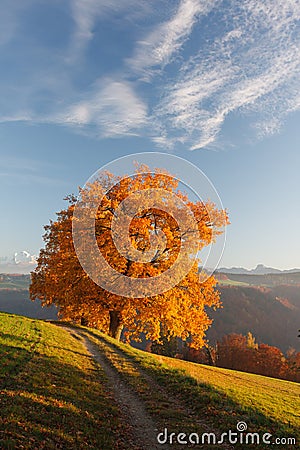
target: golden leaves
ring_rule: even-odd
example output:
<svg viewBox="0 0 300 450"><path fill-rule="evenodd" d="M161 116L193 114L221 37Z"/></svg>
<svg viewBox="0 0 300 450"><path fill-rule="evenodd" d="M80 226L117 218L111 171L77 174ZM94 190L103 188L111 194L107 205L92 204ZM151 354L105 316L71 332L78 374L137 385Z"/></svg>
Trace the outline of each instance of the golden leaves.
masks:
<svg viewBox="0 0 300 450"><path fill-rule="evenodd" d="M205 332L211 322L205 310L205 306L220 306L219 295L215 288L216 281L212 276L203 281L199 278L197 252L212 241L213 237L228 223L227 213L216 208L213 203L191 202L185 194L178 190L178 180L160 169L154 172L140 171L138 166L136 173L133 177L115 177L106 171L94 182L80 190L80 198L76 205L86 215L91 214L91 220L85 228L74 214L75 198L68 208L59 212L56 220L45 227L45 249L40 252L37 269L33 272L30 290L31 299L40 298L44 304L56 303L63 318L78 321L84 317L91 326L97 326L105 331L109 329L109 312L118 311L118 319L130 335L137 338L143 331L148 339L159 340L163 329L168 330L169 336L178 336L185 340L192 339L191 345L198 347L203 345ZM125 279L143 279L162 283L160 276L164 275L166 286L174 274L167 271L176 265L176 281L172 288L162 289L159 294L139 298L135 294L123 296L104 289L91 280L79 262L72 237L73 225L77 226L78 238L82 253L87 252L95 273L98 269L96 254L85 247L87 234L95 236L97 248L108 264L117 274L111 282L118 284L118 292L125 292ZM85 205L93 205L95 214L88 210ZM125 240L122 234L124 228L129 232ZM101 276L111 276L109 271L102 271Z"/></svg>

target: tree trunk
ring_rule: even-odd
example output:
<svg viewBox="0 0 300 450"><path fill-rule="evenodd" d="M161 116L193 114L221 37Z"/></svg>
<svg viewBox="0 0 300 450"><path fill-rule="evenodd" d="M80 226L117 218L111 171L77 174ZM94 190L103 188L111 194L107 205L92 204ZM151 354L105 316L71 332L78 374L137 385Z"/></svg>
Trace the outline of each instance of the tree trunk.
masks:
<svg viewBox="0 0 300 450"><path fill-rule="evenodd" d="M123 329L123 325L121 322L121 317L120 312L116 311L109 311L110 320L109 327L109 335L119 341L121 337L121 334Z"/></svg>
<svg viewBox="0 0 300 450"><path fill-rule="evenodd" d="M88 326L89 325L88 320L87 318L82 315L80 321L80 325L84 326Z"/></svg>
<svg viewBox="0 0 300 450"><path fill-rule="evenodd" d="M205 350L208 358L209 364L209 365L214 366L216 366L216 355L214 349L212 347L208 346L209 347L205 347Z"/></svg>

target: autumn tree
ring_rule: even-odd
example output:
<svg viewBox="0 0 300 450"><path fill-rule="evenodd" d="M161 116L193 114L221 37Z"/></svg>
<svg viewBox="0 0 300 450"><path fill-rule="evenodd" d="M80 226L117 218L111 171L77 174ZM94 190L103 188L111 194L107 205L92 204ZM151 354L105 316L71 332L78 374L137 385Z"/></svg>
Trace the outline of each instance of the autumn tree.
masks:
<svg viewBox="0 0 300 450"><path fill-rule="evenodd" d="M284 378L288 380L293 381L300 382L300 352L296 352L296 350L292 348L290 348L287 353L287 356L285 362Z"/></svg>
<svg viewBox="0 0 300 450"><path fill-rule="evenodd" d="M119 339L124 326L128 336L137 340L142 332L147 338L159 343L162 336L177 337L189 341L192 346L199 348L204 344L205 332L212 322L205 310L206 306L216 308L220 306L219 293L215 288L216 282L213 276L199 275L198 253L205 246L210 245L228 222L227 214L210 202L192 201L179 190L178 180L162 170L151 172L144 167L138 167L134 176L121 178L107 172L80 190L78 198L68 196L69 205L57 214L57 219L45 227L45 248L40 251L37 268L32 274L30 293L31 299L40 299L43 305L55 304L62 318L96 327ZM91 249L86 246L89 236L95 237L95 246ZM89 263L83 267L78 254L83 255ZM139 281L144 287L138 293L134 287ZM99 265L99 257L109 263L104 266ZM128 232L125 240L120 238L124 230ZM89 217L88 221L81 221L82 216ZM128 198L135 199L126 203ZM76 240L73 236L76 228Z"/></svg>
<svg viewBox="0 0 300 450"><path fill-rule="evenodd" d="M268 345L263 343L257 344L254 337L250 331L246 336L239 334L231 334L224 336L217 346L217 365L221 367L253 373L272 377L281 378L294 381L299 381L300 377L300 351L298 354L294 349L290 349L285 357L281 350L276 347Z"/></svg>
<svg viewBox="0 0 300 450"><path fill-rule="evenodd" d="M228 335L223 336L222 340L217 344L218 352L218 366L231 369L240 370L247 370L245 365L246 359L244 356L247 350L247 338L240 334L233 333Z"/></svg>
<svg viewBox="0 0 300 450"><path fill-rule="evenodd" d="M260 344L258 348L257 363L257 368L256 373L258 373L266 376L273 377L281 378L283 369L284 369L285 358L281 350L276 347L265 344Z"/></svg>
<svg viewBox="0 0 300 450"><path fill-rule="evenodd" d="M247 336L247 346L249 349L253 349L257 350L258 349L258 345L255 341L255 338L250 331L249 333L248 331Z"/></svg>

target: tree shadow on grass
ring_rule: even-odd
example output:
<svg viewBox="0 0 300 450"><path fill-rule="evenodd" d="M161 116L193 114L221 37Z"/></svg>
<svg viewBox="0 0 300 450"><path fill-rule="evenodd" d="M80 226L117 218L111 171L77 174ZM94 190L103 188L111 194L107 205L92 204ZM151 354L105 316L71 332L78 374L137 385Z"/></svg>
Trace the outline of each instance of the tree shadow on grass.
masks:
<svg viewBox="0 0 300 450"><path fill-rule="evenodd" d="M0 448L7 449L15 449L20 448L33 449L111 449L115 448L113 443L118 421L118 412L105 386L105 382L94 371L86 372L71 365L63 363L55 358L34 354L24 349L1 345L2 363L2 376L0 380L1 395Z"/></svg>
<svg viewBox="0 0 300 450"><path fill-rule="evenodd" d="M9 347L16 348L17 348L21 350L23 346L25 341L32 344L33 346L39 342L39 340L35 339L31 339L27 337L19 336L7 333L0 331L0 340L2 337L2 339L16 344ZM81 352L74 351L69 348L65 348L61 346L57 346L52 344L47 343L47 347L50 348L62 350L65 350L71 353L73 353L82 356L86 356L86 354ZM73 337L77 339L79 338L77 336L72 334L72 338ZM36 353L40 353L39 352L35 350Z"/></svg>
<svg viewBox="0 0 300 450"><path fill-rule="evenodd" d="M122 349L122 345L115 344L91 330L74 327L97 339L114 350L122 354L133 363L138 363L138 367L143 368L140 373L143 377L143 370L152 376L154 381L169 392L170 396L175 395L186 403L187 407L193 410L200 419L204 419L214 427L217 427L220 432L227 432L230 428L233 432L237 431L237 423L243 421L247 423L249 432L263 434L267 432L271 433L274 437L291 437L300 438L299 428L291 426L284 421L284 415L282 421L277 421L266 415L254 405L251 407L247 407L240 404L230 396L230 392L226 393L216 388L211 384L207 383L201 383L181 369L174 369L151 358L151 354L137 352L134 348L126 350ZM245 449L258 449L257 445L249 445L241 444L236 444L234 448ZM272 444L273 449L283 449L283 445ZM270 448L269 444L264 445L261 441L259 448ZM295 449L294 445L290 446L286 444L284 448L289 449ZM182 431L184 432L184 424L181 424ZM193 430L193 432L197 430L196 426ZM165 414L169 413L165 410Z"/></svg>

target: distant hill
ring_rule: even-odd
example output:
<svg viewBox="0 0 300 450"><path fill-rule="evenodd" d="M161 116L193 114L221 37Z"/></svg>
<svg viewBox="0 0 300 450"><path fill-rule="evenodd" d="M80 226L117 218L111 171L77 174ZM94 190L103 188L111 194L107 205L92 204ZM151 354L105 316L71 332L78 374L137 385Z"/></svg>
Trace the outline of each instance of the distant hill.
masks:
<svg viewBox="0 0 300 450"><path fill-rule="evenodd" d="M17 314L38 319L48 319L53 320L57 319L57 310L55 306L43 308L38 300L32 302L29 297L29 292L28 290L30 282L30 275L26 274L0 274L0 311L10 313Z"/></svg>
<svg viewBox="0 0 300 450"><path fill-rule="evenodd" d="M40 319L57 320L57 311L56 307L52 305L48 307L43 308L38 300L34 301L34 302L30 300L28 290L18 290L0 289L0 311L9 313L22 315L31 318Z"/></svg>
<svg viewBox="0 0 300 450"><path fill-rule="evenodd" d="M231 274L253 274L257 275L276 274L287 274L289 273L300 272L300 269L294 268L295 269L282 270L270 267L264 266L263 264L259 264L253 269L248 270L242 267L223 268L219 268L217 272L219 272Z"/></svg>
<svg viewBox="0 0 300 450"><path fill-rule="evenodd" d="M28 274L8 274L0 273L0 291L4 289L8 289L15 290L23 289L28 290L30 283L30 275Z"/></svg>
<svg viewBox="0 0 300 450"><path fill-rule="evenodd" d="M220 284L230 284L234 285L239 284L243 284L257 286L267 286L290 285L298 285L300 288L300 271L296 272L284 272L264 274L244 273L245 274L231 273L227 273L219 271L215 273L215 277L219 280Z"/></svg>
<svg viewBox="0 0 300 450"><path fill-rule="evenodd" d="M215 311L209 309L209 316L215 320L208 331L207 336L211 343L214 343L222 338L225 334L236 333L245 335L250 330L259 343L265 343L279 348L285 352L290 346L300 352L300 340L297 336L300 323L300 287L296 286L274 286L270 288L236 285L229 286L219 285L218 288L221 293L221 299L223 304L223 308Z"/></svg>

